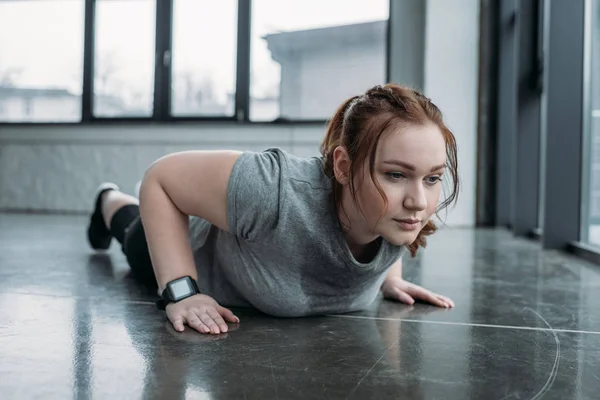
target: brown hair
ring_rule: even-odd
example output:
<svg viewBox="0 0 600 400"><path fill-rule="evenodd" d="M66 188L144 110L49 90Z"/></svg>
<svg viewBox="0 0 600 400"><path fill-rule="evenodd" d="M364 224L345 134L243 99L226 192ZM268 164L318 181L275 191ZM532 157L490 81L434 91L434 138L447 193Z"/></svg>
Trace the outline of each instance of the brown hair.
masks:
<svg viewBox="0 0 600 400"><path fill-rule="evenodd" d="M326 134L320 148L324 161L325 173L333 180L332 201L336 210L341 204L342 185L334 178L333 153L338 146L343 146L347 149L351 162L351 167L349 173L350 191L355 202L357 202L354 177L368 157L371 177L387 208L388 200L374 174L374 163L377 146L382 135L390 126L405 123L422 125L432 123L438 126L442 133L446 144L447 164L452 180L452 191L436 210L436 214L456 200L459 188L456 141L454 135L444 123L442 113L430 100L417 90L394 84L374 86L361 95L349 98L339 108L329 122ZM426 247L426 236L433 234L437 229L435 223L429 220L419 233L415 241L408 246L411 255L415 256L419 247Z"/></svg>

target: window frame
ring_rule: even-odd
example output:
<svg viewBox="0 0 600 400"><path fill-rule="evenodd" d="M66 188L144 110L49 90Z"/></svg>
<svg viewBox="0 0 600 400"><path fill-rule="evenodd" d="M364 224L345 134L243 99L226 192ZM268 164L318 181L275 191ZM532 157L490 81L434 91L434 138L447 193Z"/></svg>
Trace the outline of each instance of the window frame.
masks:
<svg viewBox="0 0 600 400"><path fill-rule="evenodd" d="M278 118L272 121L253 121L249 120L250 90L251 18L252 0L238 0L235 94L235 107L233 116L204 115L192 116L171 116L171 69L173 9L173 0L156 0L156 13L154 95L153 112L151 116L137 117L102 117L93 115L94 58L96 14L96 0L85 0L82 99L81 120L69 122L8 122L0 121L0 126L40 126L124 124L170 124L179 122L243 124L252 125L324 125L327 119L290 119ZM391 5L394 0L388 0L388 8L389 12L386 27L385 59L384 60L386 81L390 80L390 65ZM159 61L163 59L169 59L167 63Z"/></svg>
<svg viewBox="0 0 600 400"><path fill-rule="evenodd" d="M518 2L512 0L502 4L503 10L498 20L500 43L498 53L500 68L498 79L498 140L497 183L494 196L497 209L494 225L506 227L517 236L537 238L543 250L554 249L568 252L600 265L600 246L586 242L582 227L587 229L589 200L589 178L590 158L585 150L589 149L591 137L588 114L590 110L591 36L592 0L566 3L537 0L527 7L538 7L537 22L531 9L524 13ZM538 145L542 127L538 121L539 109L532 116L524 108L523 98L518 96L523 84L532 91L544 90L546 98L546 111L542 116L545 127L544 146ZM529 47L537 41L537 51L518 48L524 43ZM543 228L534 227L539 215L543 221ZM544 185L537 185L536 176L544 180ZM528 56L537 56L537 61L524 59ZM536 123L519 124L527 119ZM533 150L540 152L531 158L530 154ZM527 74L532 65L534 74ZM541 156L546 162L539 163ZM543 210L539 209L543 201Z"/></svg>

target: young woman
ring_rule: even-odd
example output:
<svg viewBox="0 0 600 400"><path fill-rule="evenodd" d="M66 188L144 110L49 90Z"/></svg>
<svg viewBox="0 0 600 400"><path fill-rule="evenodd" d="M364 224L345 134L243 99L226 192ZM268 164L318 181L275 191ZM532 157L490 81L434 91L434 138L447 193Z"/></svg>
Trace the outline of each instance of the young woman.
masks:
<svg viewBox="0 0 600 400"><path fill-rule="evenodd" d="M256 152L220 151L188 151L163 156L149 167L141 184L139 199L122 193L112 184L101 184L88 230L88 239L93 249L107 249L113 237L120 242L134 276L145 284L157 286L162 298L159 302L176 330L182 331L185 324L203 333L217 334L228 330L226 322L239 323L239 319L226 307L251 307L275 316L287 317L349 312L363 309L375 300L381 289L384 297L410 304L419 299L441 307L453 307L451 300L403 280L401 257L407 249L414 257L418 248L426 246L426 237L436 231L431 215L455 201L458 191L457 152L454 136L444 123L441 112L430 100L415 90L391 84L375 87L344 102L331 119L321 149L321 157L299 158L277 148ZM451 193L440 203L441 183L449 177Z"/></svg>

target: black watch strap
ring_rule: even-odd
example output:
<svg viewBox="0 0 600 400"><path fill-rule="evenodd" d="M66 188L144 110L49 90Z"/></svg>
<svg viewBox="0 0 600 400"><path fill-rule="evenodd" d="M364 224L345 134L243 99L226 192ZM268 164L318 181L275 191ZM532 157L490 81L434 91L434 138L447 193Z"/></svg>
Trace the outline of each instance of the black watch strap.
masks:
<svg viewBox="0 0 600 400"><path fill-rule="evenodd" d="M155 303L156 309L164 311L166 309L166 305L164 300L162 298L155 301Z"/></svg>
<svg viewBox="0 0 600 400"><path fill-rule="evenodd" d="M200 293L197 283L191 276L185 276L184 277L178 278L167 283L165 289L162 293L160 298L155 303L157 310L165 310L167 305L173 302L177 302Z"/></svg>

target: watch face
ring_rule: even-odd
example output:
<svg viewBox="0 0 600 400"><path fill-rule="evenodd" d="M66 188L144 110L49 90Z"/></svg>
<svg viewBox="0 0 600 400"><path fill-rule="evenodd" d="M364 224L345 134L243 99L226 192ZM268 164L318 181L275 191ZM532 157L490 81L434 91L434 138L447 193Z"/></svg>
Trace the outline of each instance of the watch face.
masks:
<svg viewBox="0 0 600 400"><path fill-rule="evenodd" d="M169 289L173 300L177 301L189 295L194 292L194 291L188 279L183 279L173 282L169 285Z"/></svg>

